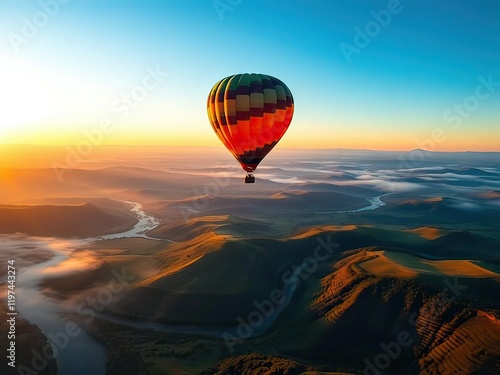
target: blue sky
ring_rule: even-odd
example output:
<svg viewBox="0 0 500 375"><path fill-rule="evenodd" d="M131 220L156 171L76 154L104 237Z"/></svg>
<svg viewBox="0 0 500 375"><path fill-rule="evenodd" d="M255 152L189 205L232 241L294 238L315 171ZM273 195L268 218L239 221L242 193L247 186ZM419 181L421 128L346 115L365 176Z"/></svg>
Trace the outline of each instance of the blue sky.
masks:
<svg viewBox="0 0 500 375"><path fill-rule="evenodd" d="M78 1L4 1L0 6L0 77L7 89L4 93L7 112L0 116L0 143L77 143L85 131L98 127L101 119L112 119L114 130L105 136L104 143L217 144L218 140L207 121L205 106L206 97L213 84L223 77L236 73L255 72L273 75L285 82L294 94L296 110L293 122L282 143L287 147L342 147L384 149L413 149L437 128L446 132L446 140L435 146L439 150L487 149L499 151L500 128L499 123L500 86L492 86L487 99L468 99L482 82L479 77L500 83L500 2L494 0L439 2L426 0L400 1L262 1L258 0ZM134 89L148 73L149 69L160 69L167 77L124 117L113 109L113 104ZM453 106L468 100L469 110L460 115ZM26 20L35 24L36 36L26 35ZM348 46L358 49L347 57L341 46ZM358 29L368 34L360 46Z"/></svg>

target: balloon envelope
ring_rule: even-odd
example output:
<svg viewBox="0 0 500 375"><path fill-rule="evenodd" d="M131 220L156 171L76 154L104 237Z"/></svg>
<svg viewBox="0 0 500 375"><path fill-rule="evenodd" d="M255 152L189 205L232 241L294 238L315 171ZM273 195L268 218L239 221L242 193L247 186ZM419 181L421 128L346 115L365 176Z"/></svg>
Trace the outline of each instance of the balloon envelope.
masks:
<svg viewBox="0 0 500 375"><path fill-rule="evenodd" d="M287 130L292 120L294 109L293 97L287 86L277 78L262 74L237 74L225 78L216 83L208 96L207 105L208 117L215 132L221 141L240 163L243 169L249 173L254 172L258 165L278 142Z"/></svg>

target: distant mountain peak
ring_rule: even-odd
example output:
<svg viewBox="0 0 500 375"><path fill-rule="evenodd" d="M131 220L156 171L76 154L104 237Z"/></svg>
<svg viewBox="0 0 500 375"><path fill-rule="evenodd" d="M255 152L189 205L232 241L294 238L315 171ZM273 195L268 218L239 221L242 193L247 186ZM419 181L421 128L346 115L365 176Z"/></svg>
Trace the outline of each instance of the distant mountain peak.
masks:
<svg viewBox="0 0 500 375"><path fill-rule="evenodd" d="M421 152L432 153L436 151L424 150L426 149L416 148L418 149L414 149L409 152L417 152L419 151Z"/></svg>

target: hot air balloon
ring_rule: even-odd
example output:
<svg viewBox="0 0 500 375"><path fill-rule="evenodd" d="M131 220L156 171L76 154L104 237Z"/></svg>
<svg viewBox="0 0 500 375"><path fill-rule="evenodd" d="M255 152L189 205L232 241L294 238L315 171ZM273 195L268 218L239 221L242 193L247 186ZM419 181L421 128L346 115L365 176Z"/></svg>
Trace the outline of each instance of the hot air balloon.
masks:
<svg viewBox="0 0 500 375"><path fill-rule="evenodd" d="M239 162L247 174L245 183L255 183L253 174L258 165L280 140L290 125L293 116L294 108L293 96L287 86L277 78L262 74L238 74L224 78L214 85L208 97L207 104L208 117L215 132L221 141Z"/></svg>

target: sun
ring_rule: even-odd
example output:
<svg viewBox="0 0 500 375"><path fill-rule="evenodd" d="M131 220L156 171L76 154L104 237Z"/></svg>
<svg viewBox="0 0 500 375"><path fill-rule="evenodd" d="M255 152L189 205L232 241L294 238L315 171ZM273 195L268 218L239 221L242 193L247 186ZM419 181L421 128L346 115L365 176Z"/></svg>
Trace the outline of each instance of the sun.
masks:
<svg viewBox="0 0 500 375"><path fill-rule="evenodd" d="M51 108L50 87L50 76L42 70L38 69L34 66L12 58L2 58L0 61L0 81L2 85L0 92L0 98L2 110L0 112L0 143L8 142L11 138L15 138L26 131L30 124L45 117L49 113Z"/></svg>

